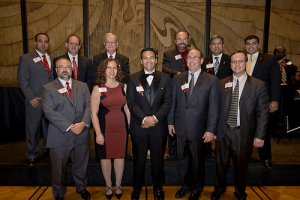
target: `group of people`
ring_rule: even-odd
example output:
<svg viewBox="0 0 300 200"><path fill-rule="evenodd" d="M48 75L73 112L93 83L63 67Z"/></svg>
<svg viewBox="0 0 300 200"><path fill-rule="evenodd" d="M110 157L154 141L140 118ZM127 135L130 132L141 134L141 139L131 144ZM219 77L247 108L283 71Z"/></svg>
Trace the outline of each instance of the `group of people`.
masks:
<svg viewBox="0 0 300 200"><path fill-rule="evenodd" d="M234 52L231 56L223 54L224 40L220 34L212 37L210 43L211 56L203 58L201 51L194 49L188 50L189 33L185 30L178 30L175 35L176 48L166 51L163 56L162 73L156 69L158 59L156 49L146 47L140 53L143 69L130 75L129 58L116 52L118 45L117 36L108 32L103 39L106 52L94 56L92 60L78 54L81 41L77 35L70 35L65 42L68 53L53 59L47 54L50 39L46 33L40 33L35 36L36 50L20 57L18 72L18 82L25 96L26 114L26 123L27 165L32 168L39 159L39 144L41 131L43 135L43 156L50 155L52 164L52 188L54 199L63 199L66 192L66 174L68 159L72 159L72 171L76 189L83 199L90 199L92 195L86 190L87 182L87 169L89 157L90 126L91 121L95 131L96 158L100 159L102 171L106 184L105 196L110 200L114 194L119 200L123 193L121 185L126 154L127 135L130 133L132 143L133 163L133 190L130 199L135 200L140 199L140 194L145 181L145 167L148 148L151 153L151 169L154 197L158 200L165 199L163 185L165 181L164 168L164 152L168 141L170 156L177 156L180 181L182 186L175 194L175 198L182 198L189 194L189 200L198 200L205 184L205 162L211 141L216 138L216 184L211 199L219 199L226 190L226 176L231 156L233 160L235 173L235 196L239 199L247 199L246 188L247 168L250 161L253 146L258 147L261 160L268 169L272 168L271 157L270 134L267 130L269 114L277 111L280 100L280 81L282 76L276 57L258 52L259 38L252 34L245 39L245 53L241 51ZM116 179L114 192L111 178L112 160Z"/></svg>

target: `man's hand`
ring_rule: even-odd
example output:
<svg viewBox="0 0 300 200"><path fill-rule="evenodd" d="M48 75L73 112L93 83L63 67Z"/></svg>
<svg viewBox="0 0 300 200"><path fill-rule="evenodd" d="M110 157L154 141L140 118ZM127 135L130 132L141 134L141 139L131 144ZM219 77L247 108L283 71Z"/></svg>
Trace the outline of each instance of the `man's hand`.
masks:
<svg viewBox="0 0 300 200"><path fill-rule="evenodd" d="M170 135L173 137L175 134L175 130L174 125L168 125L169 136Z"/></svg>
<svg viewBox="0 0 300 200"><path fill-rule="evenodd" d="M73 124L71 128L70 127L71 132L75 134L75 135L79 135L82 131L84 128L86 124L83 122L78 122L80 123Z"/></svg>
<svg viewBox="0 0 300 200"><path fill-rule="evenodd" d="M104 140L105 142L103 134L99 133L101 134L96 134L96 140L97 144L102 145L104 145Z"/></svg>
<svg viewBox="0 0 300 200"><path fill-rule="evenodd" d="M41 98L37 97L33 99L30 101L30 104L33 106L31 107L38 108L40 104L39 100L41 100Z"/></svg>
<svg viewBox="0 0 300 200"><path fill-rule="evenodd" d="M202 138L205 140L202 142L207 143L213 140L214 136L214 134L209 132L205 132L204 136Z"/></svg>
<svg viewBox="0 0 300 200"><path fill-rule="evenodd" d="M278 104L279 106L278 102L274 101L273 100L270 104L269 109L270 109L270 113L272 113L278 110Z"/></svg>
<svg viewBox="0 0 300 200"><path fill-rule="evenodd" d="M150 127L155 125L158 121L152 116L148 116L144 121L145 125L149 126Z"/></svg>
<svg viewBox="0 0 300 200"><path fill-rule="evenodd" d="M264 140L258 139L259 138L254 138L253 146L256 147L263 147L264 143Z"/></svg>

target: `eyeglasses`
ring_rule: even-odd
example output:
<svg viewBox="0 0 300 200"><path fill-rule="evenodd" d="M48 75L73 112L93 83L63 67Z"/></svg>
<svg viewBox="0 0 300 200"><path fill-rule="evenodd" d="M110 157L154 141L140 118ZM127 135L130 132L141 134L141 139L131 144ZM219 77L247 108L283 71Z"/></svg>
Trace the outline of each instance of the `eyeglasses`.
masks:
<svg viewBox="0 0 300 200"><path fill-rule="evenodd" d="M236 61L237 60L229 62L232 64L238 64L236 63L240 64L247 61L243 60L240 60Z"/></svg>
<svg viewBox="0 0 300 200"><path fill-rule="evenodd" d="M192 59L196 60L202 58L197 56L192 57L191 56L187 57L187 60L191 60Z"/></svg>
<svg viewBox="0 0 300 200"><path fill-rule="evenodd" d="M105 41L105 44L109 44L114 45L116 44L116 41Z"/></svg>
<svg viewBox="0 0 300 200"><path fill-rule="evenodd" d="M66 69L64 68L68 69L71 69L73 67L69 66L59 66L56 68L61 69Z"/></svg>
<svg viewBox="0 0 300 200"><path fill-rule="evenodd" d="M77 43L70 42L69 43L71 46L76 45L74 46L79 46L79 44Z"/></svg>

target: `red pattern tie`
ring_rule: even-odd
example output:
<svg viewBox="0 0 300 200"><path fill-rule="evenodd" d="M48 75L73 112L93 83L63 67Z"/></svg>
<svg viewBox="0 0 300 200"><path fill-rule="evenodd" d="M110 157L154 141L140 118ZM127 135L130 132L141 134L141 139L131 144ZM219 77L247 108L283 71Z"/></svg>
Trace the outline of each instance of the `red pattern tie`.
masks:
<svg viewBox="0 0 300 200"><path fill-rule="evenodd" d="M47 60L45 55L41 56L43 57L43 62L45 66L48 73L49 74L50 74L50 70L48 61Z"/></svg>
<svg viewBox="0 0 300 200"><path fill-rule="evenodd" d="M72 98L71 95L71 89L69 85L69 82L66 82L68 92L70 99Z"/></svg>
<svg viewBox="0 0 300 200"><path fill-rule="evenodd" d="M77 65L75 59L75 57L73 57L73 63L72 61L74 74L74 79L78 80L77 79L78 70Z"/></svg>

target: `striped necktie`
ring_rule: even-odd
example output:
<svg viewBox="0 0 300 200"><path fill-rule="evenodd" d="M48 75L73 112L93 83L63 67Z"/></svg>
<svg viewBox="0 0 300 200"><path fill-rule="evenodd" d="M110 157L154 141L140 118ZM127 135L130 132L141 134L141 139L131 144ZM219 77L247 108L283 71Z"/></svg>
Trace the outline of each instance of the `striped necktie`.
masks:
<svg viewBox="0 0 300 200"><path fill-rule="evenodd" d="M228 120L228 122L227 122L230 127L233 128L237 126L237 120L238 108L239 92L239 81L237 78L237 82L233 92L232 91L231 104Z"/></svg>
<svg viewBox="0 0 300 200"><path fill-rule="evenodd" d="M214 71L215 75L216 75L218 71L219 65L220 64L218 58L219 60L219 57L215 57L215 61L216 59L214 66Z"/></svg>
<svg viewBox="0 0 300 200"><path fill-rule="evenodd" d="M287 77L285 68L281 65L280 64L281 77L281 81L282 83L286 83L287 81Z"/></svg>

